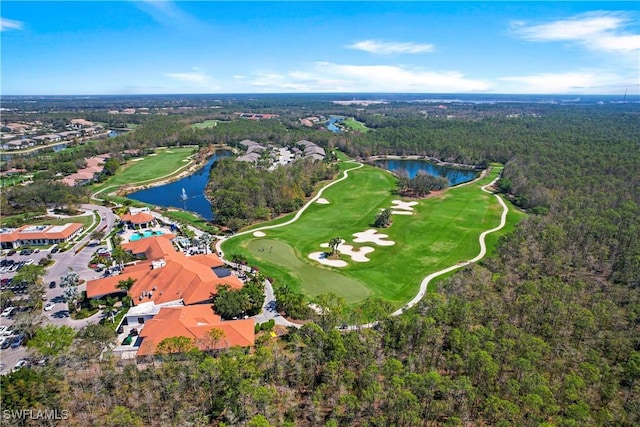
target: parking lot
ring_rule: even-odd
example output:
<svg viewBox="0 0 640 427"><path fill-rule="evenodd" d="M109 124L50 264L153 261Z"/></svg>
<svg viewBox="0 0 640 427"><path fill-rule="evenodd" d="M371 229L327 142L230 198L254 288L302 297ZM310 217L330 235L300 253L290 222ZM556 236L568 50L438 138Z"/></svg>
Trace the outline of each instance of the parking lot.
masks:
<svg viewBox="0 0 640 427"><path fill-rule="evenodd" d="M26 292L27 286L21 283L14 283L13 278L20 269L29 264L38 264L41 259L50 255L54 263L46 269L46 273L43 279L46 293L43 297L43 306L42 313L45 317L45 321L57 326L66 325L77 329L100 319L100 313L90 318L75 321L70 318L67 304L64 299L64 289L59 286L61 277L71 269L77 273L82 281L95 279L101 274L87 267L97 248L85 247L77 253L72 249L65 252L58 251L56 245L48 248L21 250L4 250L0 259L0 286L3 291L10 290L16 295L12 299L22 299L27 298ZM11 344L20 333L13 328L14 321L17 311L17 307L5 316L0 316L0 374L5 374L11 371L20 360L30 358L24 345L24 341L12 347ZM100 211L103 216L107 216L106 222L112 225L115 217L108 208L97 206L92 206ZM85 286L83 282L78 288L80 292L85 291ZM90 238L85 236L77 247ZM48 303L52 308L43 310ZM51 286L51 282L55 282L55 286Z"/></svg>

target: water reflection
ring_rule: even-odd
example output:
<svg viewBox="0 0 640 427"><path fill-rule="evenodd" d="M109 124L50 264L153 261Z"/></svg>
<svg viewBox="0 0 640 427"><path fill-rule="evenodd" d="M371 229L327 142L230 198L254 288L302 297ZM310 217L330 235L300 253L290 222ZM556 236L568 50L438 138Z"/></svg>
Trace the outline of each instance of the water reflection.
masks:
<svg viewBox="0 0 640 427"><path fill-rule="evenodd" d="M213 216L210 203L204 195L204 191L208 182L210 169L214 162L221 158L227 157L231 155L230 151L220 150L215 153L205 166L192 174L179 180L163 185L131 193L127 197L139 201L159 206L168 207L173 207L189 211L196 213L205 219L211 220Z"/></svg>
<svg viewBox="0 0 640 427"><path fill-rule="evenodd" d="M406 171L410 179L414 177L421 171L432 175L447 178L450 186L456 185L473 180L477 177L477 172L473 170L460 169L431 163L427 161L419 160L410 160L387 159L383 160L375 160L374 165L397 173L402 170Z"/></svg>

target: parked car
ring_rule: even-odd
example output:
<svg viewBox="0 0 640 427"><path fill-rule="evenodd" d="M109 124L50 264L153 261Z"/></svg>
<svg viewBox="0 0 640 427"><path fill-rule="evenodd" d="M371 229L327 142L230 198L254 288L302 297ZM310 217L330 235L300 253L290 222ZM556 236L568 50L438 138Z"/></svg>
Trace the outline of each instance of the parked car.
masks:
<svg viewBox="0 0 640 427"><path fill-rule="evenodd" d="M14 332L12 328L12 326L4 326L5 329L1 332L1 335L7 337L5 336L10 336L14 334Z"/></svg>
<svg viewBox="0 0 640 427"><path fill-rule="evenodd" d="M13 372L15 372L24 367L28 367L29 363L28 360L24 359L22 359L18 361L12 371Z"/></svg>
<svg viewBox="0 0 640 427"><path fill-rule="evenodd" d="M7 256L11 256L15 254L16 254L16 250L12 250L14 249L10 250L9 251L7 254Z"/></svg>
<svg viewBox="0 0 640 427"><path fill-rule="evenodd" d="M16 348L21 346L24 342L26 338L27 337L23 334L19 334L18 336L14 337L13 341L11 343L11 348Z"/></svg>
<svg viewBox="0 0 640 427"><path fill-rule="evenodd" d="M57 253L59 250L60 249L56 246L52 247L50 252L53 253Z"/></svg>
<svg viewBox="0 0 640 427"><path fill-rule="evenodd" d="M51 301L48 301L44 306L44 311L51 311L55 305L55 303Z"/></svg>
<svg viewBox="0 0 640 427"><path fill-rule="evenodd" d="M4 309L0 315L2 317L10 317L15 309L15 307L11 306L13 307L8 307Z"/></svg>
<svg viewBox="0 0 640 427"><path fill-rule="evenodd" d="M5 349L9 348L12 342L12 338L8 337L6 337L0 344L0 349Z"/></svg>
<svg viewBox="0 0 640 427"><path fill-rule="evenodd" d="M51 281L49 284L49 288L52 289L54 289L56 286L56 281Z"/></svg>

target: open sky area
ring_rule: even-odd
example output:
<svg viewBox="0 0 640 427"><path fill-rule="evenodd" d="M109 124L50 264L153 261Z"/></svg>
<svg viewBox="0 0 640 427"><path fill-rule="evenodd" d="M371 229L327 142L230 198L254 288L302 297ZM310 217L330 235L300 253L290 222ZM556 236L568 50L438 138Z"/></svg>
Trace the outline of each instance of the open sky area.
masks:
<svg viewBox="0 0 640 427"><path fill-rule="evenodd" d="M353 92L558 94L640 94L640 10L637 2L590 1L544 2L321 2L97 1L1 1L1 94L8 95L180 94L203 93L307 93Z"/></svg>

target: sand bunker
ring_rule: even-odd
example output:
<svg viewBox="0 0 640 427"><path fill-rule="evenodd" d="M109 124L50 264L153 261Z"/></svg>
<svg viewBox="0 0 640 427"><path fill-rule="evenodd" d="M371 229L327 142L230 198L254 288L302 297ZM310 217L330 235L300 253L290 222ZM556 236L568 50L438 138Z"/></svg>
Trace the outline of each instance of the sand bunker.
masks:
<svg viewBox="0 0 640 427"><path fill-rule="evenodd" d="M345 267L349 264L342 260L335 260L327 259L327 252L314 252L308 255L309 258L319 262L324 265L335 267Z"/></svg>
<svg viewBox="0 0 640 427"><path fill-rule="evenodd" d="M366 255L374 251L374 247L364 246L356 249L351 245L345 244L344 238L341 243L337 247L337 251L344 255L349 256L354 262L366 262L370 261ZM309 255L309 258L313 259L325 265L337 267L344 267L348 265L344 260L333 260L327 259L327 252L315 252ZM319 245L324 248L329 248L329 243L323 243Z"/></svg>
<svg viewBox="0 0 640 427"><path fill-rule="evenodd" d="M149 154L149 156L157 156L157 153L151 153L153 154Z"/></svg>
<svg viewBox="0 0 640 427"><path fill-rule="evenodd" d="M320 199L316 200L316 203L321 204L329 204L329 201L327 199L323 198L318 198Z"/></svg>
<svg viewBox="0 0 640 427"><path fill-rule="evenodd" d="M393 200L392 203L394 206L391 207L391 209L400 210L404 210L413 211L413 207L419 203L415 201L408 202L404 202L399 200Z"/></svg>
<svg viewBox="0 0 640 427"><path fill-rule="evenodd" d="M363 232L353 233L353 236L355 236L354 242L359 243L369 242L374 243L380 246L390 246L395 244L395 242L388 240L383 240L389 237L385 234L378 234L378 230L374 229L369 229Z"/></svg>
<svg viewBox="0 0 640 427"><path fill-rule="evenodd" d="M260 231L255 231L254 233L253 231L253 236L258 237L264 237L267 235L264 232Z"/></svg>
<svg viewBox="0 0 640 427"><path fill-rule="evenodd" d="M391 211L390 213L394 215L413 215L413 212L409 211Z"/></svg>
<svg viewBox="0 0 640 427"><path fill-rule="evenodd" d="M134 158L136 159L131 159L131 161L136 162L144 160L144 158Z"/></svg>
<svg viewBox="0 0 640 427"><path fill-rule="evenodd" d="M355 251L352 245L343 244L338 245L337 249L340 253L351 257L352 260L356 262L366 262L371 261L365 256L374 251L374 248L367 246L361 247Z"/></svg>

